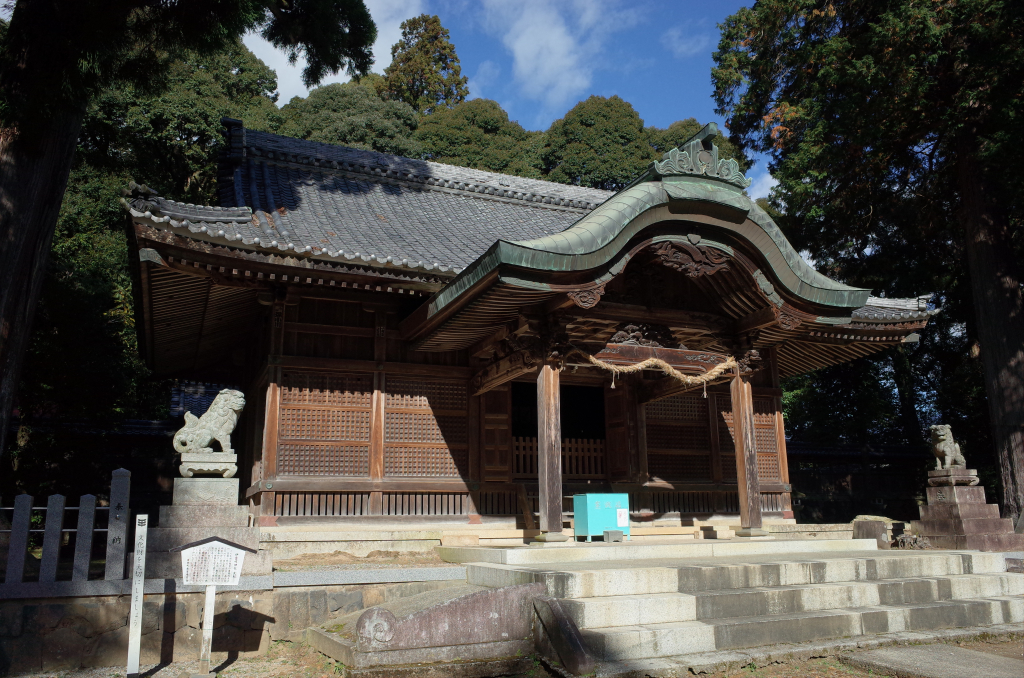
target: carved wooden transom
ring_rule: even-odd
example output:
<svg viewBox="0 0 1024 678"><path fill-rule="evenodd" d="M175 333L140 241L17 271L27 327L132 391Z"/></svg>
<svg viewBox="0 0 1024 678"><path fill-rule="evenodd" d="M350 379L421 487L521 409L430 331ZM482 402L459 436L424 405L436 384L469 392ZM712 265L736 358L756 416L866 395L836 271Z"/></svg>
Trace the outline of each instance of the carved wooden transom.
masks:
<svg viewBox="0 0 1024 678"><path fill-rule="evenodd" d="M659 262L663 265L683 273L689 277L694 278L729 269L729 257L723 252L715 248L687 243L664 242L653 247L653 251Z"/></svg>

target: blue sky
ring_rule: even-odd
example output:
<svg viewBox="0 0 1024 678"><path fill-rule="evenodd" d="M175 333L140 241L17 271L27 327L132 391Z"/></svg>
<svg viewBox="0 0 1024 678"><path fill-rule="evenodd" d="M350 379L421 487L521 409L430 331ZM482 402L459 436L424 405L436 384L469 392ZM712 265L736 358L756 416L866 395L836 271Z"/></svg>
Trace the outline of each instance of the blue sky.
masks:
<svg viewBox="0 0 1024 678"><path fill-rule="evenodd" d="M718 23L749 2L676 0L366 0L378 28L374 70L381 73L390 62L390 48L400 37L400 22L422 13L437 14L450 32L473 96L494 99L527 129L545 129L578 102L592 95L617 95L631 103L647 124L665 128L674 121L694 116L702 122L724 122L714 114L710 73L718 40ZM291 67L282 53L251 34L244 42L279 74L280 104L307 93L299 77L301 63ZM773 182L761 159L748 174L754 182L749 191L755 198L766 194ZM324 82L346 81L342 74Z"/></svg>

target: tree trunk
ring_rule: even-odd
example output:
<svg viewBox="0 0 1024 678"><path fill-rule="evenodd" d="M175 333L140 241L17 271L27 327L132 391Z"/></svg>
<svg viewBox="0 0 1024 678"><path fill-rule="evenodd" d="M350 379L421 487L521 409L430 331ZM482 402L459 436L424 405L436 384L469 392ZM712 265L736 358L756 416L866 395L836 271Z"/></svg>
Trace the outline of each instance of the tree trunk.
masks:
<svg viewBox="0 0 1024 678"><path fill-rule="evenodd" d="M0 457L4 452L22 363L31 333L34 314L46 270L50 247L84 115L84 106L35 124L31 138L22 137L13 129L0 136Z"/></svg>
<svg viewBox="0 0 1024 678"><path fill-rule="evenodd" d="M975 156L978 143L976 135L966 134L957 139L957 178L961 201L961 208L958 217L964 230L967 264L976 314L993 438L1001 469L1003 515L1016 521L1024 506L1024 302L1021 291L1021 281L1013 257L1009 220L989 191Z"/></svg>
<svg viewBox="0 0 1024 678"><path fill-rule="evenodd" d="M917 392L915 388L913 369L904 346L899 346L890 351L895 383L896 383L900 409L900 423L904 436L909 444L916 448L925 449L926 439L923 434L918 413Z"/></svg>

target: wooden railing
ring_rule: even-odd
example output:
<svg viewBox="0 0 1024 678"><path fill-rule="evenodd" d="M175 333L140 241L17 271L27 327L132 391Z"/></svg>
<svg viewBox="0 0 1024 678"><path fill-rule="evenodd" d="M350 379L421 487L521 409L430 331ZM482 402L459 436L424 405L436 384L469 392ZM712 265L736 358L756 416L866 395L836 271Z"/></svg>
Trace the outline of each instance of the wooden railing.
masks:
<svg viewBox="0 0 1024 678"><path fill-rule="evenodd" d="M605 441L598 439L562 439L562 479L604 479L606 475ZM513 478L537 478L537 437L513 437Z"/></svg>
<svg viewBox="0 0 1024 678"><path fill-rule="evenodd" d="M49 495L46 506L34 506L34 497L27 494L17 495L13 507L0 507L0 554L6 555L3 581L0 585L0 599L12 598L125 594L125 566L128 542L130 474L125 468L113 471L109 506L98 506L94 495L81 495L78 507L67 507L64 495ZM33 528L33 513L43 516L43 529ZM39 547L41 534L41 551L38 559L29 553ZM90 567L103 560L103 572ZM103 537L102 549L97 542L97 537Z"/></svg>

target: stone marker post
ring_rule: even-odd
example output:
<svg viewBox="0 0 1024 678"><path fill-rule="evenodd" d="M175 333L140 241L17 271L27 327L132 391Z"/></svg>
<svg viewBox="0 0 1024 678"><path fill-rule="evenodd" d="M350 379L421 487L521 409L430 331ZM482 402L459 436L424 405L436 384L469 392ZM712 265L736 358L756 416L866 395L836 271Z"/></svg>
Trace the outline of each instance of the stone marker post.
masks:
<svg viewBox="0 0 1024 678"><path fill-rule="evenodd" d="M142 621L145 574L146 541L148 521L148 515L138 515L136 521L135 545L132 569L132 576L131 603L129 621L129 636L127 670L127 678L133 678L139 676L139 666L141 646Z"/></svg>
<svg viewBox="0 0 1024 678"><path fill-rule="evenodd" d="M200 658L200 674L206 675L210 673L210 668L212 649L212 637L214 620L216 584L210 584L206 586L202 635L202 642Z"/></svg>

